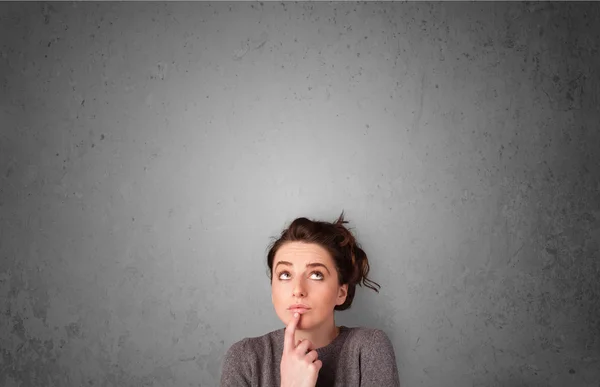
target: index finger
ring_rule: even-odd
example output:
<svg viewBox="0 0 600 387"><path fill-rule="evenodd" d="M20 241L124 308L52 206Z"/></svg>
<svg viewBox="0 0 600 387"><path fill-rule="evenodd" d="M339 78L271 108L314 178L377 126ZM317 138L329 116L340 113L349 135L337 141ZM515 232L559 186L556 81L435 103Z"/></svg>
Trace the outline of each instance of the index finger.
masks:
<svg viewBox="0 0 600 387"><path fill-rule="evenodd" d="M291 320L288 324L285 330L284 341L284 350L288 349L292 349L295 347L294 338L296 327L299 320L299 313L295 312Z"/></svg>

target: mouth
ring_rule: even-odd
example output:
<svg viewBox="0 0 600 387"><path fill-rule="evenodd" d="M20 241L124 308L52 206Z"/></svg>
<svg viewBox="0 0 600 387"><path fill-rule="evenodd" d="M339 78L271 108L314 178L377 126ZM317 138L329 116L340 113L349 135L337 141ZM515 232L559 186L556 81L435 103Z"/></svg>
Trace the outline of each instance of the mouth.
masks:
<svg viewBox="0 0 600 387"><path fill-rule="evenodd" d="M302 314L307 312L311 309L307 306L303 305L293 305L288 308L288 310L292 313L297 313L295 312Z"/></svg>

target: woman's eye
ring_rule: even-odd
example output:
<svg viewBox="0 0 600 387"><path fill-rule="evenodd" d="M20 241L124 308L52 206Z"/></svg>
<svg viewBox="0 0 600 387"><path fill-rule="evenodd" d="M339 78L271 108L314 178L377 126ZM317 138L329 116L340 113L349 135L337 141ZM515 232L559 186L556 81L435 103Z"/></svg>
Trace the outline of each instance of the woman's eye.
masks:
<svg viewBox="0 0 600 387"><path fill-rule="evenodd" d="M324 279L324 275L320 272L319 271L315 271L310 274L310 278L316 280L320 280ZM291 274L288 272L282 272L278 274L278 278L281 280L287 280L291 278Z"/></svg>

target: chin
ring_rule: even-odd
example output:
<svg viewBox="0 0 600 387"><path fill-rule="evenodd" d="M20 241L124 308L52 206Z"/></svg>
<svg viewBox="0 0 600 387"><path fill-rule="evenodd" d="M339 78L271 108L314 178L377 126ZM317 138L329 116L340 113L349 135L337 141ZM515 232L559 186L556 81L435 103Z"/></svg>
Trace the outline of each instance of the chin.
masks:
<svg viewBox="0 0 600 387"><path fill-rule="evenodd" d="M313 325L310 321L302 321L302 318L301 320L297 326L297 329L302 330L309 330L314 327L314 323Z"/></svg>

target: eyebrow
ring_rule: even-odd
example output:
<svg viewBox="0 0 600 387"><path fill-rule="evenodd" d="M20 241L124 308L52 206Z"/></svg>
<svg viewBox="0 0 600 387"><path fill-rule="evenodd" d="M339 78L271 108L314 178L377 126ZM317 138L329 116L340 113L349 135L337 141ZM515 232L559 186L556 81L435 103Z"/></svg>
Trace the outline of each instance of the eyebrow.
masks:
<svg viewBox="0 0 600 387"><path fill-rule="evenodd" d="M309 263L305 266L308 268L308 267L312 268L317 267L322 267L330 274L328 267L321 263ZM291 262L285 261L280 261L276 264L275 269L280 265L291 266L293 267L293 264Z"/></svg>

